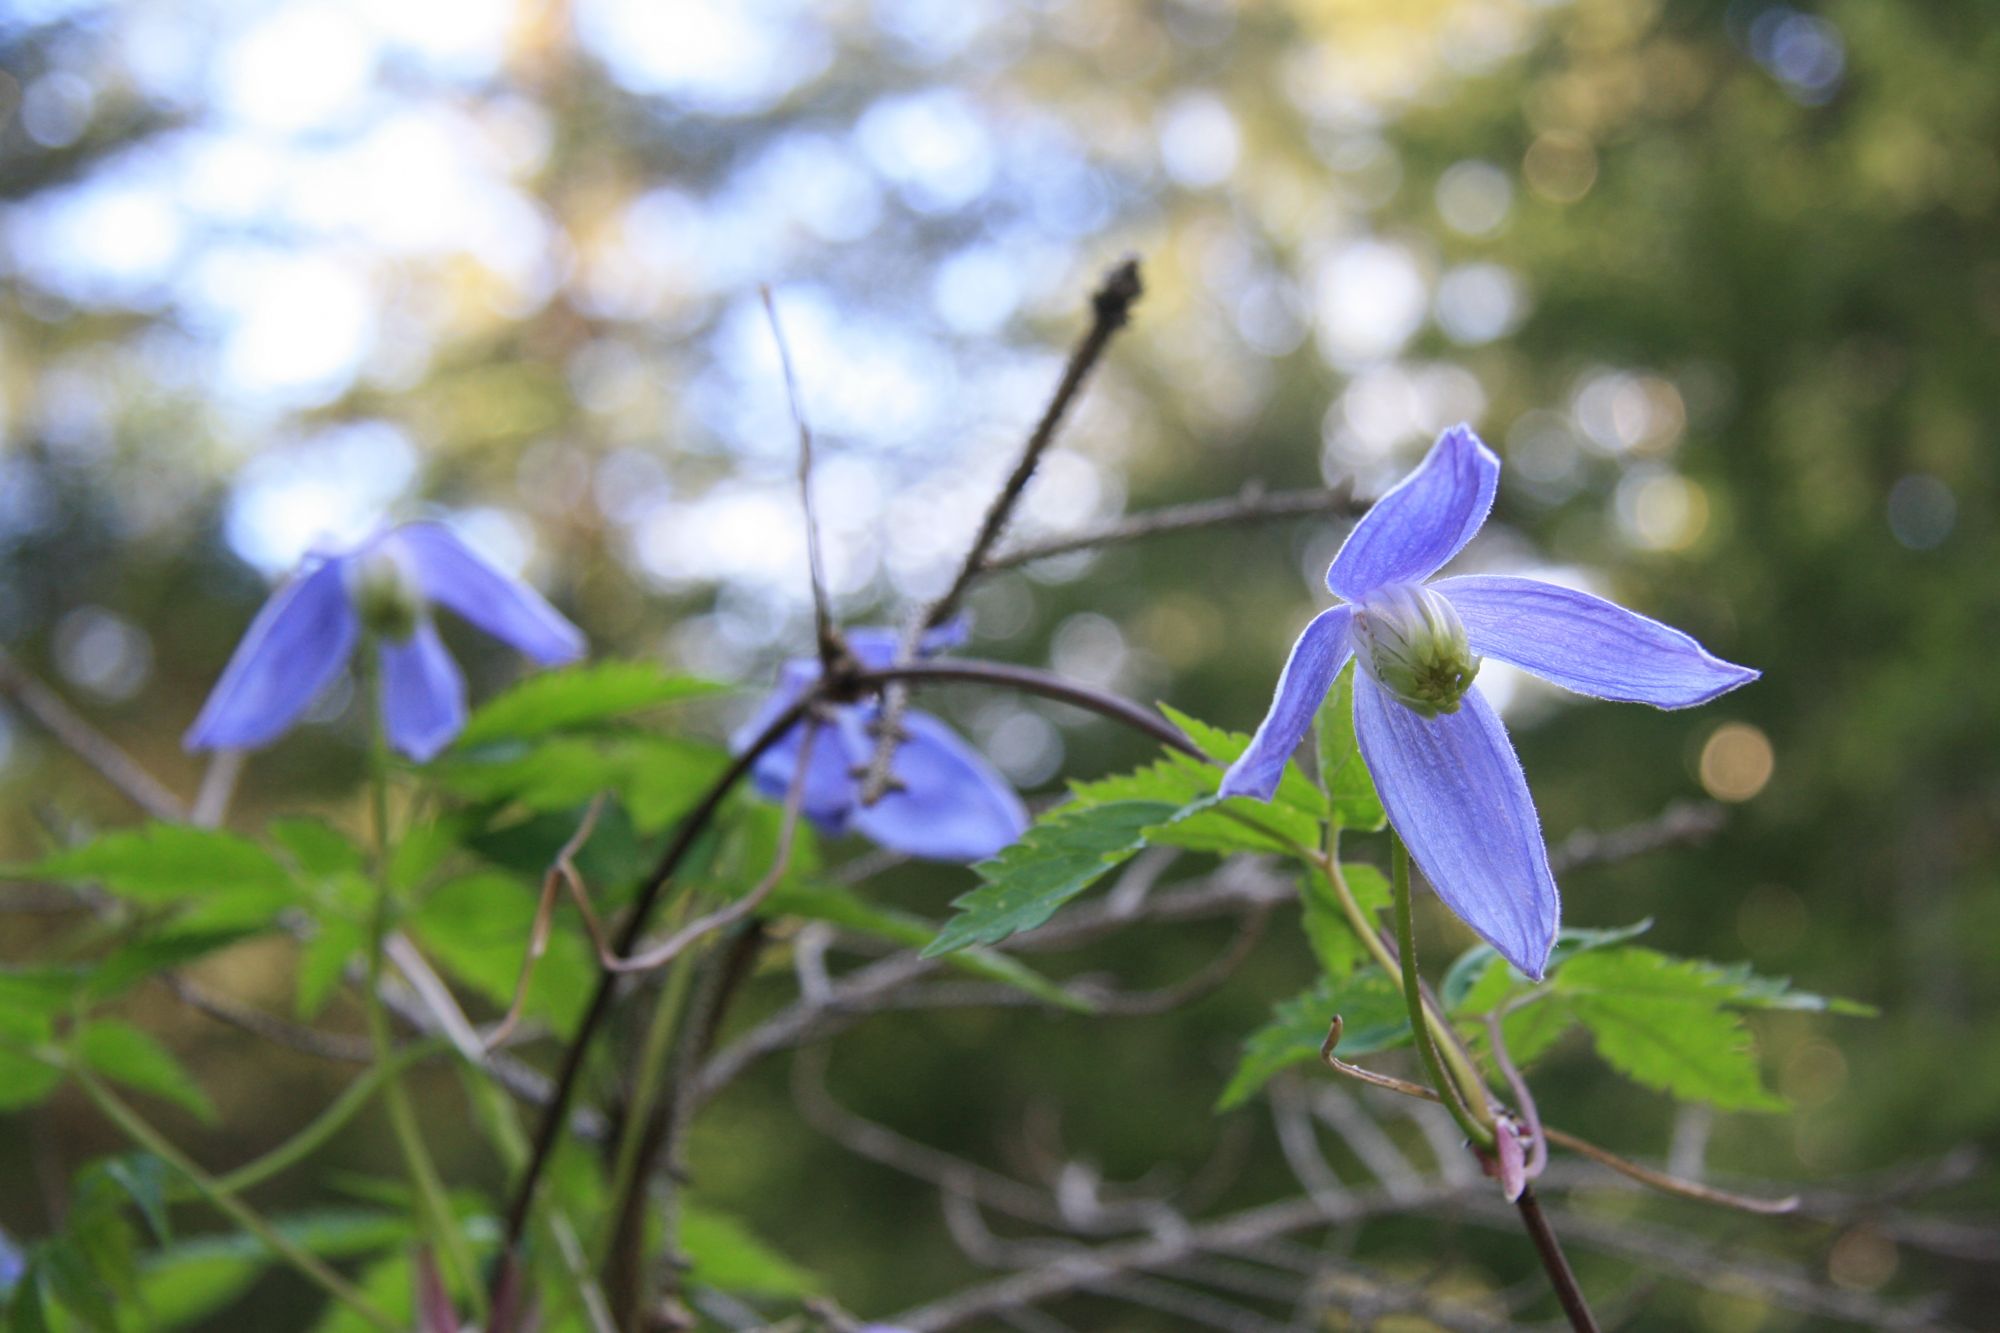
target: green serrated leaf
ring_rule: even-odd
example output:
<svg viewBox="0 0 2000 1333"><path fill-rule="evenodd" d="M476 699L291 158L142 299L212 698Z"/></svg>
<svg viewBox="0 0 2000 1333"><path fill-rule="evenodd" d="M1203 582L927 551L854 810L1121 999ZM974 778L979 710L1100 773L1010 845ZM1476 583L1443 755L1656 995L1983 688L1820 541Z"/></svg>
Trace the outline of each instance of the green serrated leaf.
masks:
<svg viewBox="0 0 2000 1333"><path fill-rule="evenodd" d="M220 951L262 933L263 927L226 926L212 929L176 929L166 933L137 938L114 951L92 970L84 993L90 1000L105 1000L123 993L134 985L161 972L181 966Z"/></svg>
<svg viewBox="0 0 2000 1333"><path fill-rule="evenodd" d="M783 887L774 892L763 907L765 916L795 916L822 921L906 947L921 947L938 935L936 923L917 915L874 906L841 889L817 884ZM1009 985L1053 1005L1081 1013L1094 1012L1094 1006L1005 953L970 946L947 955L946 964L970 975Z"/></svg>
<svg viewBox="0 0 2000 1333"><path fill-rule="evenodd" d="M297 974L295 1013L304 1022L316 1018L341 981L346 963L358 954L366 942L365 932L358 923L339 918L323 918L318 921L315 932L302 948Z"/></svg>
<svg viewBox="0 0 2000 1333"><path fill-rule="evenodd" d="M167 1209L168 1187L173 1177L169 1167L158 1158L146 1153L134 1153L108 1160L99 1166L105 1180L116 1186L136 1206L157 1241L163 1245L172 1244L172 1230Z"/></svg>
<svg viewBox="0 0 2000 1333"><path fill-rule="evenodd" d="M1243 1057L1218 1100L1216 1110L1226 1111L1244 1103L1280 1071L1300 1064L1317 1064L1333 1017L1338 1014L1344 1022L1339 1056L1349 1059L1398 1046L1410 1040L1407 1012L1400 986L1378 968L1370 966L1342 979L1324 978L1310 990L1276 1006L1272 1021L1248 1038Z"/></svg>
<svg viewBox="0 0 2000 1333"><path fill-rule="evenodd" d="M1124 801L1153 801L1181 807L1216 792L1220 780L1220 770L1180 752L1170 752L1158 761L1127 773L1090 781L1072 781L1069 785L1076 805L1098 805Z"/></svg>
<svg viewBox="0 0 2000 1333"><path fill-rule="evenodd" d="M78 966L40 966L22 968L0 969L0 1015L9 1018L32 1016L45 1020L64 1014L83 993L89 982L90 969ZM0 1033L6 1033L5 1019L0 1017ZM44 1024L37 1026L36 1031L44 1030Z"/></svg>
<svg viewBox="0 0 2000 1333"><path fill-rule="evenodd" d="M562 731L603 725L667 704L726 693L731 687L714 681L670 673L653 664L633 661L608 661L532 675L475 710L456 741L460 751L501 739L531 739Z"/></svg>
<svg viewBox="0 0 2000 1333"><path fill-rule="evenodd" d="M1304 932L1324 975L1337 979L1348 975L1370 960L1371 954L1350 923L1333 888L1322 871L1309 867L1301 885ZM1372 866L1362 863L1345 863L1341 874L1365 915L1372 916L1389 902L1389 888L1386 878Z"/></svg>
<svg viewBox="0 0 2000 1333"><path fill-rule="evenodd" d="M85 1247L71 1237L61 1236L44 1243L38 1250L38 1267L43 1279L46 1294L53 1296L65 1312L91 1333L118 1333L117 1314L112 1299L113 1275L100 1272Z"/></svg>
<svg viewBox="0 0 2000 1333"><path fill-rule="evenodd" d="M50 1333L41 1265L39 1257L28 1265L13 1293L9 1309L9 1333Z"/></svg>
<svg viewBox="0 0 2000 1333"><path fill-rule="evenodd" d="M54 880L67 883L96 883L115 894L150 906L194 900L211 902L245 896L282 903L290 897L290 877L280 863L266 850L232 833L177 824L153 823L108 833L84 845L55 853L38 862L6 868L4 877Z"/></svg>
<svg viewBox="0 0 2000 1333"><path fill-rule="evenodd" d="M1044 923L1056 910L1145 846L1145 831L1176 814L1176 808L1160 802L1122 801L1083 807L1065 806L1036 822L1021 839L991 859L973 867L987 883L953 901L958 912L924 951L923 957L936 957L975 944L990 944Z"/></svg>
<svg viewBox="0 0 2000 1333"><path fill-rule="evenodd" d="M690 1280L718 1290L784 1298L802 1298L820 1291L820 1280L767 1246L736 1219L684 1201L680 1213L679 1246L691 1265Z"/></svg>
<svg viewBox="0 0 2000 1333"><path fill-rule="evenodd" d="M59 1087L64 1077L61 1070L49 1064L13 1050L0 1048L0 1112L16 1111L43 1101Z"/></svg>
<svg viewBox="0 0 2000 1333"><path fill-rule="evenodd" d="M310 879L321 879L344 875L359 875L367 872L366 854L345 835L318 818L295 816L270 820L266 830L272 839L289 854L299 870Z"/></svg>
<svg viewBox="0 0 2000 1333"><path fill-rule="evenodd" d="M1461 954L1451 965L1440 988L1440 998L1447 1012L1460 1016L1482 1014L1531 989L1536 984L1502 959L1490 945L1481 943ZM1550 978L1578 954L1625 942L1649 930L1653 923L1649 917L1626 926L1600 929L1567 927L1559 932L1544 975Z"/></svg>
<svg viewBox="0 0 2000 1333"><path fill-rule="evenodd" d="M626 765L617 794L629 814L634 828L644 838L667 828L695 806L730 764L731 756L721 747L676 737L638 737L623 744Z"/></svg>
<svg viewBox="0 0 2000 1333"><path fill-rule="evenodd" d="M1190 740L1216 763L1218 783L1221 770L1236 759L1247 749L1252 738L1248 733L1231 732L1201 721L1165 703L1159 703L1159 710L1188 736ZM1296 764L1288 762L1273 798L1273 802L1303 812L1315 821L1323 817L1327 810L1324 794L1300 771Z"/></svg>
<svg viewBox="0 0 2000 1333"><path fill-rule="evenodd" d="M1315 718L1316 745L1321 783L1330 817L1341 827L1361 831L1378 831L1386 825L1386 815L1358 746L1353 719L1353 687L1355 664L1351 661L1339 674Z"/></svg>
<svg viewBox="0 0 2000 1333"><path fill-rule="evenodd" d="M478 872L441 884L407 920L412 933L449 972L496 1004L504 1007L513 997L530 937L537 898L535 890L510 877L492 872ZM569 1031L589 997L594 976L594 953L579 931L570 927L573 916L560 913L546 952L538 963L527 994L527 1012L548 1019L558 1030Z"/></svg>
<svg viewBox="0 0 2000 1333"><path fill-rule="evenodd" d="M1840 997L1830 997L1792 988L1789 978L1774 978L1756 975L1746 962L1727 965L1705 964L1719 980L1733 988L1733 1003L1739 1007L1828 1013L1853 1017L1875 1017L1879 1011L1873 1006Z"/></svg>
<svg viewBox="0 0 2000 1333"><path fill-rule="evenodd" d="M84 1027L75 1038L75 1051L87 1067L119 1083L175 1103L207 1123L215 1120L214 1106L180 1061L148 1034L129 1024L115 1020L101 1020Z"/></svg>
<svg viewBox="0 0 2000 1333"><path fill-rule="evenodd" d="M1585 954L1572 960L1555 978L1554 987L1578 1019L1588 1028L1600 1057L1634 1082L1685 1100L1705 1101L1722 1109L1783 1111L1787 1104L1763 1086L1750 1034L1739 1015L1729 1008L1736 994L1733 985L1704 964L1670 958L1652 950L1628 947Z"/></svg>

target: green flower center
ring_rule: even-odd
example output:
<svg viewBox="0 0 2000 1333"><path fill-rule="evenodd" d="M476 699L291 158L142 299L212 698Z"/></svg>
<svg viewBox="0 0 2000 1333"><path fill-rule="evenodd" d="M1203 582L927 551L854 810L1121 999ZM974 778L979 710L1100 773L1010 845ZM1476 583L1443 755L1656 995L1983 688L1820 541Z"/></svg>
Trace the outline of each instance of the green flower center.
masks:
<svg viewBox="0 0 2000 1333"><path fill-rule="evenodd" d="M1471 652L1463 623L1444 596L1423 586L1389 585L1371 592L1356 609L1353 624L1357 661L1378 685L1426 719L1456 711L1478 672L1482 660Z"/></svg>
<svg viewBox="0 0 2000 1333"><path fill-rule="evenodd" d="M347 570L348 591L364 631L386 642L401 643L410 638L427 612L427 604L410 570L386 541L356 561Z"/></svg>

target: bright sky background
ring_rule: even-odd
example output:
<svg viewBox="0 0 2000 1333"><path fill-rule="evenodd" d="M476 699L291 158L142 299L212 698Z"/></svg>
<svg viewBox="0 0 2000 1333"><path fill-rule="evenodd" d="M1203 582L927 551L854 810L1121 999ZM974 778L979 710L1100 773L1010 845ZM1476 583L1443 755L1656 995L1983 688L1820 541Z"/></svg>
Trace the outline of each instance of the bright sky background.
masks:
<svg viewBox="0 0 2000 1333"><path fill-rule="evenodd" d="M755 283L773 281L812 420L827 444L819 477L833 590L856 606L928 595L945 571L1056 372L1060 350L1019 336L1029 316L1072 316L1085 281L1118 248L1169 244L1149 217L1169 191L1226 199L1243 190L1251 144L1221 88L1191 87L1161 99L1148 125L981 96L960 70L1018 39L1020 23L1083 24L992 0L875 0L872 36L911 77L839 117L805 117L701 184L662 178L571 221L552 216L528 188L548 161L553 127L514 83L540 7L509 0L234 0L192 8L163 0L107 5L42 0L12 6L12 21L81 16L86 36L21 89L21 126L51 149L77 140L113 95L136 95L184 121L80 181L0 216L0 259L37 288L83 306L167 310L176 334L124 349L138 373L199 387L236 455L225 532L237 555L274 577L317 543L354 541L423 493L426 443L380 420L308 428L300 416L362 383L391 390L421 379L433 350L472 323L504 324L563 296L587 313L646 329L655 342L604 338L565 367L580 400L630 439L582 466L633 567L663 590L724 585L719 606L680 647L725 671L793 638L806 606L785 399ZM1485 416L1487 390L1462 363L1408 355L1428 328L1461 349L1505 339L1534 305L1520 276L1491 258L1446 264L1426 236L1379 231L1369 215L1404 172L1381 127L1433 82L1479 72L1521 49L1539 8L1525 0L1470 0L1394 51L1305 48L1282 92L1309 125L1339 206L1284 265L1228 229L1173 239L1224 327L1160 332L1219 431L1255 408L1269 361L1309 344L1327 367L1328 399L1318 449L1324 473L1384 487L1448 424ZM793 0L576 0L571 35L625 90L695 130L768 113L838 59L844 8ZM1504 442L1513 484L1553 503L1573 491L1590 457L1621 462L1613 522L1634 547L1671 551L1698 537L1707 498L1673 468L1691 388L1644 369L1602 365L1579 375L1569 398L1516 421ZM1121 512L1133 406L1100 391L1045 468L1022 517L1024 532L1070 530ZM1590 150L1537 142L1524 162L1460 161L1431 190L1436 233L1475 242L1505 233L1525 189L1554 197L1592 187ZM854 299L829 256L867 244L892 211L946 221L986 210L901 304ZM1744 30L1746 49L1801 102L1825 100L1845 70L1840 33L1823 20L1773 5ZM504 496L449 518L495 558L533 575L536 525ZM1914 478L1890 510L1899 540L1929 542L1953 510ZM36 411L72 414L87 437L94 365L51 376ZM671 404L658 401L653 355L680 330L702 332ZM1096 625L1073 634L1073 665L1127 660ZM726 459L725 477L688 492L673 464L708 451ZM573 463L555 446L524 464L524 492L569 475Z"/></svg>

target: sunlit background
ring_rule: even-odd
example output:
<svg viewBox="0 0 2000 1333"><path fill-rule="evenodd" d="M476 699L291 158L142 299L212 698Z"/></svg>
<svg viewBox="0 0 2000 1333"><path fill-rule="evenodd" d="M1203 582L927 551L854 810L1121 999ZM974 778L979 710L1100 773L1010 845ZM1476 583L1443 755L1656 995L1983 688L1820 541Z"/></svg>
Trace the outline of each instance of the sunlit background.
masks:
<svg viewBox="0 0 2000 1333"><path fill-rule="evenodd" d="M891 620L941 587L1052 385L1098 273L1126 252L1143 259L1148 294L1029 493L1017 535L1058 535L1169 501L1342 480L1377 494L1448 424L1470 420L1505 458L1498 517L1464 561L1610 593L1767 672L1760 685L1689 715L1573 703L1495 664L1480 682L1509 712L1553 839L1708 795L1734 811L1714 844L1577 877L1565 903L1578 925L1658 917L1662 946L1753 963L1884 1007L1874 1024L1772 1023L1766 1065L1798 1113L1719 1126L1717 1161L1768 1175L1831 1179L1908 1165L1993 1134L2000 1108L1994 941L2000 938L2000 560L1992 525L2000 405L2000 23L1986 5L1658 3L1653 0L1075 0L302 0L101 4L14 0L0 32L0 640L172 783L193 784L177 739L267 586L309 551L423 510L548 591L610 652L754 683L810 640L792 425L758 285L772 287L821 451L816 486L835 608L851 622ZM1252 723L1343 531L1327 521L1049 560L981 588L971 652L1037 664L1243 729ZM1197 1152L1234 1042L1305 966L1279 942L1270 985L1210 1003L1173 1032L1121 1030L1131 1076L1167 1086L1144 1121L1093 1086L1092 1031L1014 1016L977 1030L999 1068L1030 1056L1078 1135L1126 1171ZM789 1215L779 1170L812 1164L775 1094L738 1125L728 1180L810 1260L881 1302L898 1289L891 1253L931 1226L917 1201L848 1235ZM1059 709L966 695L945 709L1038 798L1142 753L1102 724ZM0 709L9 844L36 846L53 801L110 822L126 812L19 717ZM336 691L318 729L263 760L240 818L343 792L357 734ZM1551 1067L1556 1096L1655 1149L1670 1112L1597 1087L1581 1059ZM1835 1282L1876 1290L1913 1276L1868 1236L1828 1258ZM1717 1330L1792 1326L1754 1301L1689 1297L1674 1318ZM881 1103L919 1136L945 1134L958 1096L900 1089ZM1001 1092L965 1142L1021 1110ZM911 890L938 913L964 877ZM492 653L476 660L488 686L513 668ZM32 1200L0 1211L33 1235ZM244 1053L211 1044L219 1079Z"/></svg>

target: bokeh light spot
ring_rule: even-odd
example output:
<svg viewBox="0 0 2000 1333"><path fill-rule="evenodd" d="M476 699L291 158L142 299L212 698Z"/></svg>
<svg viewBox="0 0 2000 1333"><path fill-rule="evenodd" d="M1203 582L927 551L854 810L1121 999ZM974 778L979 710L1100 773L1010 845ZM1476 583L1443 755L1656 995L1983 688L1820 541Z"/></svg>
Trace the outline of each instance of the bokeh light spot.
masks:
<svg viewBox="0 0 2000 1333"><path fill-rule="evenodd" d="M1899 479L1890 491L1887 503L1887 522L1896 541L1914 552L1932 550L1943 544L1955 527L1956 500L1950 488L1936 476L1915 472Z"/></svg>
<svg viewBox="0 0 2000 1333"><path fill-rule="evenodd" d="M1751 799L1764 789L1773 775L1775 762L1773 749L1763 730L1747 723L1731 722L1719 727L1711 734L1701 750L1698 768L1701 783L1710 796L1721 801L1742 802Z"/></svg>

